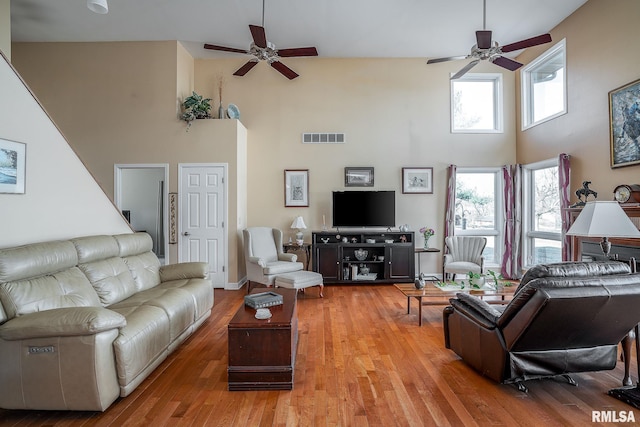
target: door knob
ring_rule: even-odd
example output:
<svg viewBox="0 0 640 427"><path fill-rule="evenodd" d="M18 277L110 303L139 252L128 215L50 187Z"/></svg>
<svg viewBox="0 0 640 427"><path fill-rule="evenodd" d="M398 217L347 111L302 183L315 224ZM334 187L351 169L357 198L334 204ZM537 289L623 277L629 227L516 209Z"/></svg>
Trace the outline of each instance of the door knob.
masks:
<svg viewBox="0 0 640 427"><path fill-rule="evenodd" d="M188 236L191 234L188 232L183 232L183 236Z"/></svg>

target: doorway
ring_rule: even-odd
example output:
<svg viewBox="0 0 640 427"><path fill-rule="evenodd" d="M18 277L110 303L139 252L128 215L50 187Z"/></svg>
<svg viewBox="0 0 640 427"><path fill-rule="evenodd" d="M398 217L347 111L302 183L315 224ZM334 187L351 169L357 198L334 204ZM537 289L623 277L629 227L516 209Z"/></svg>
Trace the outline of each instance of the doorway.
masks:
<svg viewBox="0 0 640 427"><path fill-rule="evenodd" d="M169 164L116 164L114 172L114 203L127 219L134 230L148 233L151 237L153 242L153 251L164 265L168 256L168 194Z"/></svg>

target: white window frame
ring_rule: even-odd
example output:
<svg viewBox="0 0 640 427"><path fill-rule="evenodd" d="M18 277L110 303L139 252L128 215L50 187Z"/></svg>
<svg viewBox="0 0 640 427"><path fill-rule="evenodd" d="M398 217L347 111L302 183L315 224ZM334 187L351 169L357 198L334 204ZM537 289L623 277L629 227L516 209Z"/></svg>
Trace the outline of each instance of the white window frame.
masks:
<svg viewBox="0 0 640 427"><path fill-rule="evenodd" d="M566 39L563 39L551 48L530 63L521 69L521 122L523 131L540 124L554 119L567 113L567 74L566 51ZM544 65L560 52L563 52L563 62L562 66L564 70L563 75L563 109L559 112L541 119L534 121L533 117L534 105L533 88L531 74Z"/></svg>
<svg viewBox="0 0 640 427"><path fill-rule="evenodd" d="M562 243L562 235L561 231L557 233L535 230L534 223L535 211L534 203L533 173L537 170L554 167L559 167L558 159L556 158L524 165L523 164L522 195L523 204L522 209L522 222L523 228L522 232L523 240L523 268L526 269L534 265L533 261L534 249L534 239L556 240Z"/></svg>
<svg viewBox="0 0 640 427"><path fill-rule="evenodd" d="M491 173L495 175L494 184L494 229L472 230L463 230L455 229L455 235L461 236L465 235L472 236L495 236L494 259L485 259L485 268L495 268L501 266L503 254L504 238L504 228L503 224L504 212L503 187L502 168L498 167L458 167L456 171L456 178L461 174L470 173Z"/></svg>
<svg viewBox="0 0 640 427"><path fill-rule="evenodd" d="M450 121L451 133L474 133L478 134L491 133L503 133L503 75L500 73L468 73L458 79L450 81L451 112L450 117ZM493 82L494 94L493 129L456 129L454 125L454 112L455 106L454 93L454 84L461 81L474 82Z"/></svg>

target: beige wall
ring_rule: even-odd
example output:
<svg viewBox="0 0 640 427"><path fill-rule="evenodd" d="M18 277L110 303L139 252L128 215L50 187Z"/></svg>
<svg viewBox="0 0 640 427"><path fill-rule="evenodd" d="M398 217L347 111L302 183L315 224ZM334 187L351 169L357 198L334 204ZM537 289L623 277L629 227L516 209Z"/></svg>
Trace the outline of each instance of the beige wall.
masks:
<svg viewBox="0 0 640 427"><path fill-rule="evenodd" d="M0 50L11 62L11 30L10 7L10 0L0 0Z"/></svg>
<svg viewBox="0 0 640 427"><path fill-rule="evenodd" d="M193 60L178 42L144 43L14 43L14 62L17 69L39 97L72 146L87 165L109 197L113 198L114 164L166 163L170 165L169 192L178 192L178 163L229 163L230 178L238 175L239 162L246 163L246 142L238 139L246 136L246 130L237 120L217 121L211 120L199 121L186 133L186 124L178 119L182 94L191 92L193 81ZM234 284L243 277L244 268L235 255L238 251L237 217L246 223L245 215L237 212L237 205L246 205L246 188L238 187L237 178L229 182L229 250L230 256L229 281ZM178 245L170 245L169 262L178 261ZM239 151L245 159L238 159Z"/></svg>
<svg viewBox="0 0 640 427"><path fill-rule="evenodd" d="M7 61L0 55L0 137L7 140L26 144L26 167L25 194L0 194L0 248L20 245L28 243L97 234L115 234L132 232L128 225L67 143L62 135Z"/></svg>
<svg viewBox="0 0 640 427"><path fill-rule="evenodd" d="M295 216L302 215L308 227L304 236L309 240L311 230L321 228L323 214L331 222L331 191L344 189L344 166L374 166L376 190L395 190L397 195L397 224L407 223L415 230L423 226L435 227L438 240L442 238L447 167L451 162L462 166L497 166L515 161L514 74L504 73L505 132L501 134L451 134L449 123L450 100L449 73L457 70L465 63L460 61L428 66L423 59L286 59L286 63L302 76L290 82L263 62L242 78L231 74L246 61L246 57L230 54L228 59L194 61L193 87L200 93L217 101L219 76L224 77L223 104L235 103L241 111L241 121L248 130L246 154L248 158L245 202L239 199L229 204L241 209L246 202L248 216L229 215L239 229L249 225L270 225L283 228L287 238L294 233L288 228ZM14 63L41 98L73 146L109 195L113 194L113 163L171 163L170 190L177 191L176 166L177 162L219 162L228 157L215 134L217 120L204 126L198 122L186 133L184 123L177 120L176 99L189 90L190 62L181 46L173 41L148 43L17 43L13 45ZM284 208L284 169L310 169L310 208ZM401 194L401 168L423 166L434 167L434 195ZM345 132L347 144L324 146L302 145L302 132ZM440 271L441 257L434 256L422 259L423 271ZM499 68L484 62L473 70L479 72L500 72ZM230 255L239 254L241 248L230 246ZM235 156L242 158L240 146ZM243 176L240 170L229 173Z"/></svg>
<svg viewBox="0 0 640 427"><path fill-rule="evenodd" d="M224 73L223 104L234 103L239 107L243 124L249 129L248 179L249 225L272 225L284 229L286 239L295 233L289 228L296 215L302 215L309 229L304 232L307 241L312 231L321 229L323 214L331 226L331 191L344 189L344 166L373 166L375 170L375 190L396 190L398 225L407 223L415 230L425 225L436 229L438 240L442 238L446 182L446 168L451 162L463 166L497 166L515 161L514 76L509 73L504 75L505 133L489 135L451 134L449 124L449 72L457 70L464 62L428 67L423 59L288 59L284 62L301 75L291 82L262 62L244 77L229 76L247 60L244 56L239 58L195 61L195 86L197 91L216 99L218 75ZM284 169L310 169L310 206L306 208L284 208ZM402 194L401 167L433 166L435 186L433 195ZM347 144L311 145L301 144L302 132L345 132ZM441 258L423 257L423 271L440 271ZM500 71L490 64L482 64L476 71L495 72Z"/></svg>
<svg viewBox="0 0 640 427"><path fill-rule="evenodd" d="M522 132L520 130L520 109L518 108L517 158L519 163L529 163L553 157L561 150L571 155L572 176L571 193L579 188L584 180L592 181L591 188L598 191L600 200L611 200L614 187L619 184L640 184L639 166L610 169L610 150L608 92L630 82L640 78L640 52L637 41L638 20L640 16L640 3L636 0L589 0L586 4L550 32L556 42L566 37L567 60L568 110L567 114ZM519 59L529 62L549 47L545 46L526 51Z"/></svg>

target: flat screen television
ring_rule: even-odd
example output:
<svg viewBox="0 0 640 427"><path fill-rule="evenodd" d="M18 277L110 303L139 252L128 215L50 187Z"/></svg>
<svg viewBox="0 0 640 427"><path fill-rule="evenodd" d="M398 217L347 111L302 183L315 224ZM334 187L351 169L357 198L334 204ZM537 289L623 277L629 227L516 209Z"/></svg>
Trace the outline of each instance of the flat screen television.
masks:
<svg viewBox="0 0 640 427"><path fill-rule="evenodd" d="M385 227L389 228L395 226L395 191L333 191L333 227Z"/></svg>

